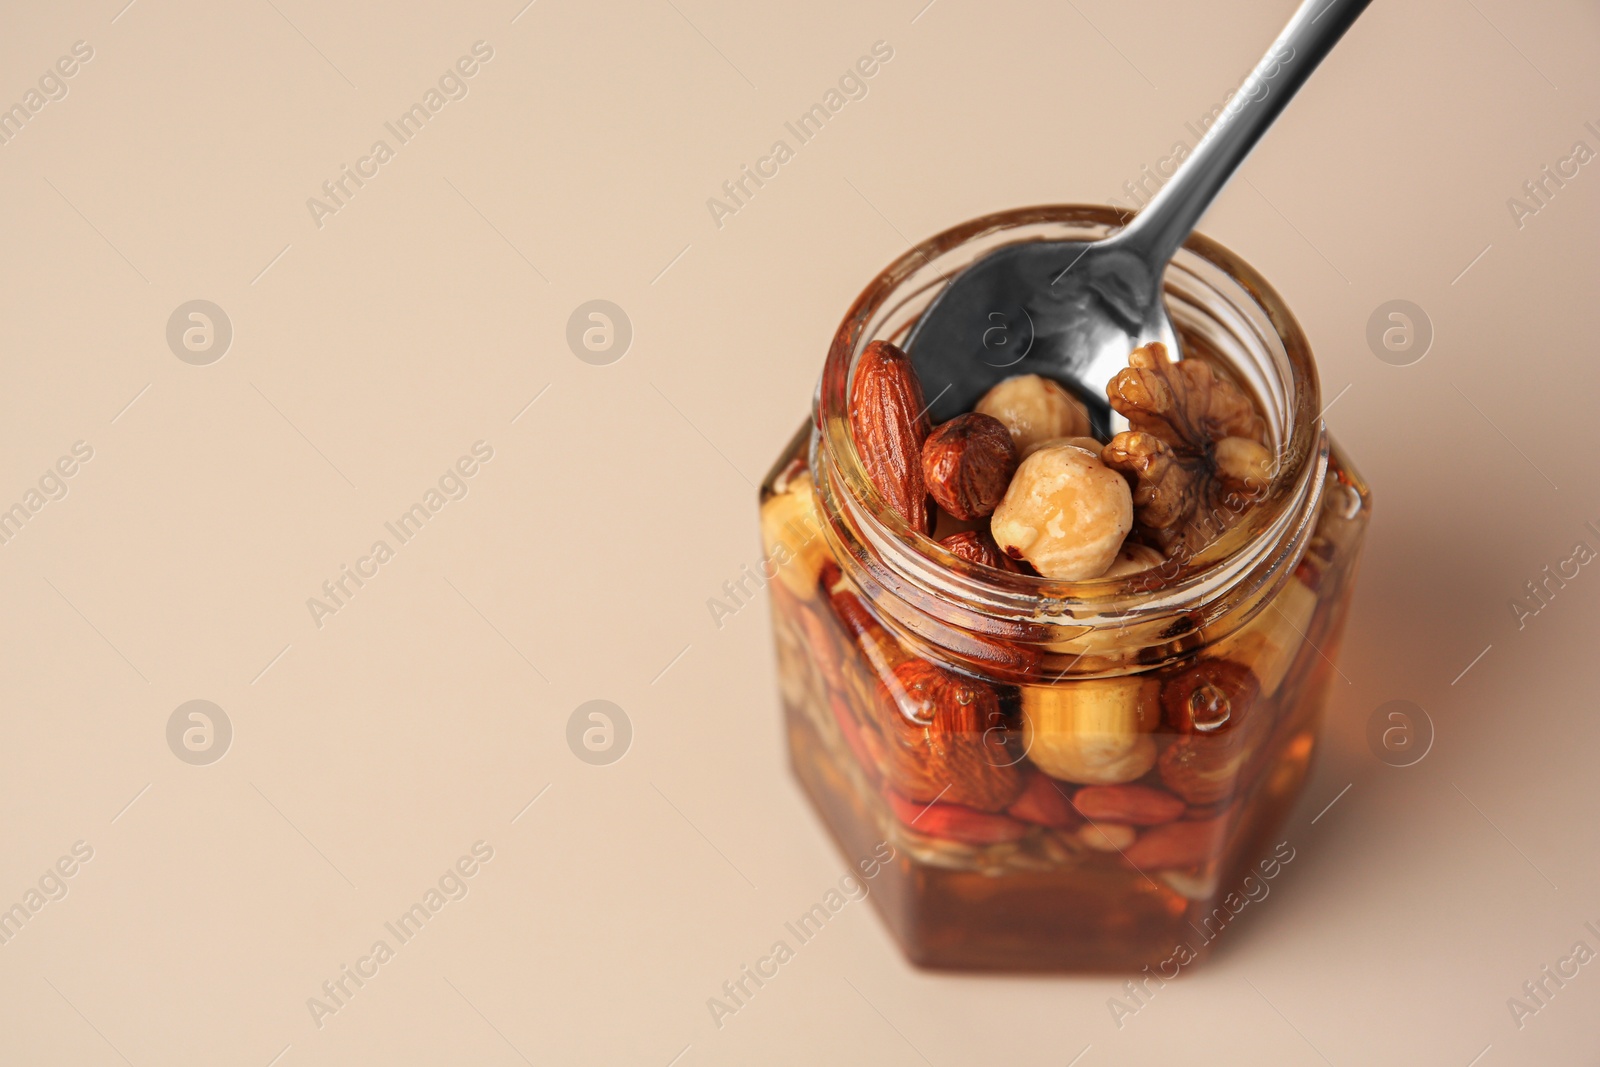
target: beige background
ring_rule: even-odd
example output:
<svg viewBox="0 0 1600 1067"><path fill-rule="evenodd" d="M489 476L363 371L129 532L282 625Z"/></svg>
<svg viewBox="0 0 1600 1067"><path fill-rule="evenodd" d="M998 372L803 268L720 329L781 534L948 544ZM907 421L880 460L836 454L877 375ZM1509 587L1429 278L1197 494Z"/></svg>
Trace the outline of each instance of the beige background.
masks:
<svg viewBox="0 0 1600 1067"><path fill-rule="evenodd" d="M1237 83L1292 11L1285 0L735 4L726 0L330 5L291 0L12 4L0 42L0 101L18 100L79 39L95 54L0 152L5 254L0 259L0 508L16 503L80 439L95 454L0 552L0 907L10 907L80 839L94 855L0 952L0 1061L9 1064L973 1064L1578 1064L1600 1038L1600 963L1586 967L1519 1031L1505 1002L1600 922L1595 641L1600 573L1587 567L1519 631L1508 601L1600 522L1593 388L1600 167L1587 165L1519 230L1505 201L1600 125L1595 8L1578 0L1378 0L1211 211L1203 227L1273 278L1318 346L1331 426L1373 483L1377 508L1320 765L1285 833L1298 856L1206 968L1165 989L1119 1030L1107 1008L1115 980L959 978L911 971L865 904L852 905L719 1030L705 1004L845 870L785 768L764 597L716 628L705 602L758 556L753 485L805 414L826 341L852 295L910 241L987 210L1047 201L1107 201ZM881 39L895 54L854 101L719 230L704 204ZM479 39L495 51L467 87L319 230L305 204ZM480 439L495 457L320 630L305 604ZM494 858L320 1030L305 1004L480 839ZM1391 698L1420 703L1438 734L1421 764L1395 770L1367 749L1366 719ZM1437 333L1428 357L1408 368L1380 363L1363 339L1373 309L1393 298L1419 303ZM625 308L635 339L620 363L588 366L563 339L572 309L599 297ZM564 740L573 708L598 697L624 707L635 734L620 763L586 766ZM167 718L188 699L216 701L235 729L223 760L191 767L167 748ZM163 332L175 307L200 297L223 307L236 336L209 367L178 361Z"/></svg>

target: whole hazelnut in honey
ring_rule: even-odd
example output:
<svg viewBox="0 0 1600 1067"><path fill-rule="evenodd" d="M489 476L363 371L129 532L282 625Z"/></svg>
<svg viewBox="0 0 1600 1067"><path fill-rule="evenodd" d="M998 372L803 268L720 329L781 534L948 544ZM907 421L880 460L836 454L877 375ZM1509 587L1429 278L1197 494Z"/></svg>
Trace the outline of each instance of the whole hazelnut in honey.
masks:
<svg viewBox="0 0 1600 1067"><path fill-rule="evenodd" d="M1084 436L1090 434L1090 422L1086 407L1057 382L1031 373L1006 379L990 389L974 408L976 412L997 418L1008 429L1019 455L1025 456L1032 447L1052 439Z"/></svg>
<svg viewBox="0 0 1600 1067"><path fill-rule="evenodd" d="M1147 571L1165 562L1165 557L1157 550L1135 542L1127 541L1122 545L1115 559L1108 569L1102 573L1101 578L1118 578Z"/></svg>
<svg viewBox="0 0 1600 1067"><path fill-rule="evenodd" d="M1126 478L1104 465L1096 453L1078 445L1063 444L1040 448L1021 463L991 521L991 531L1000 549L1014 558L1025 559L1044 576L1073 582L1099 577L1113 564L1133 522L1133 500Z"/></svg>
<svg viewBox="0 0 1600 1067"><path fill-rule="evenodd" d="M1148 732L1160 722L1159 684L1139 676L1097 678L1023 689L1021 697L1025 746L1029 760L1051 777L1089 785L1108 785L1130 782L1143 776L1156 762L1158 748Z"/></svg>
<svg viewBox="0 0 1600 1067"><path fill-rule="evenodd" d="M1005 493L1018 462L1017 451L1006 427L991 416L973 412L957 416L933 430L924 443L921 455L922 470L927 491L944 511L960 520L975 520L990 515Z"/></svg>
<svg viewBox="0 0 1600 1067"><path fill-rule="evenodd" d="M1089 436L1072 436L1048 439L1031 444L1022 458L1025 458L1041 448L1061 444L1072 444L1086 449L1097 454L1102 450L1102 444L1096 438Z"/></svg>

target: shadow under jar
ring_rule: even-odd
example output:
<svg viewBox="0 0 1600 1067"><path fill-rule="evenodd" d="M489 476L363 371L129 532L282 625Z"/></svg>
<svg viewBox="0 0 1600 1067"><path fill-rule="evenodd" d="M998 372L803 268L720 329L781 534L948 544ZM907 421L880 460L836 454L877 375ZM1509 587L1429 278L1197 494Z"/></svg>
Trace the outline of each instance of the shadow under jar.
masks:
<svg viewBox="0 0 1600 1067"><path fill-rule="evenodd" d="M1263 861L1306 776L1328 692L1369 509L1368 489L1324 431L1312 352L1298 324L1265 279L1217 243L1195 234L1165 272L1165 292L1185 358L1205 359L1251 393L1268 426L1273 480L1208 549L1138 574L1084 582L1061 582L973 565L909 529L868 480L851 435L846 403L858 356L872 339L901 342L949 277L990 250L1019 240L1100 238L1116 229L1118 213L1098 206L1044 206L987 216L940 234L889 265L856 300L832 341L810 422L802 427L761 485L762 523L791 765L851 865L873 872L871 899L911 962L928 967L1022 971L1131 971L1202 958L1229 915L1222 901Z"/></svg>

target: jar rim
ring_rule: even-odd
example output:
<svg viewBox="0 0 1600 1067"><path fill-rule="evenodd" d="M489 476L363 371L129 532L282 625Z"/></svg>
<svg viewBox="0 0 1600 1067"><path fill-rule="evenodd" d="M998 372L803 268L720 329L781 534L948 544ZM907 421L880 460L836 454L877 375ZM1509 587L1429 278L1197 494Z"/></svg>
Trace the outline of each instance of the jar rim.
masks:
<svg viewBox="0 0 1600 1067"><path fill-rule="evenodd" d="M950 275L934 276L939 259L992 238L1034 229L1042 233L1024 240L1060 239L1043 233L1042 228L1066 226L1103 238L1130 222L1132 214L1102 205L1038 205L989 214L954 226L909 249L876 276L854 301L833 337L816 393L813 468L828 476L816 478L834 548L870 568L872 581L905 598L943 600L964 608L967 625L986 630L985 620L1031 621L1074 626L1119 625L1181 611L1255 578L1258 584L1297 562L1308 538L1327 465L1327 445L1321 422L1319 381L1309 342L1281 296L1254 268L1215 240L1193 233L1168 268L1164 285L1171 298L1173 270L1207 270L1234 291L1219 293L1234 312L1253 318L1262 342L1276 347L1280 416L1275 432L1275 474L1269 487L1214 543L1154 581L1149 571L1117 578L1072 582L999 571L955 557L927 535L911 529L875 488L857 452L848 419L849 385L858 357L868 341L882 337L875 320L899 297L902 304L930 296ZM986 251L1013 241L1000 240Z"/></svg>

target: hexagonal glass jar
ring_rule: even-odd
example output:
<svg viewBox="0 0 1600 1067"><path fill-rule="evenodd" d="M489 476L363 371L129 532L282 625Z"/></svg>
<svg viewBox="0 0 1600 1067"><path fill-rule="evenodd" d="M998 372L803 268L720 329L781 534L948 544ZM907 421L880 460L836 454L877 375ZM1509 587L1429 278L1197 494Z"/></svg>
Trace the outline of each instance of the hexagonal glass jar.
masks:
<svg viewBox="0 0 1600 1067"><path fill-rule="evenodd" d="M893 262L856 299L831 343L810 420L776 461L760 492L786 730L793 769L849 862L872 874L870 898L911 962L928 967L1017 971L1173 971L1207 954L1250 874L1260 879L1285 858L1274 837L1305 780L1330 686L1369 508L1368 488L1324 432L1313 355L1299 325L1264 278L1215 242L1194 235L1165 272L1165 292L1185 358L1205 358L1255 395L1276 457L1272 483L1207 550L1139 574L1075 584L985 568L960 560L905 524L867 480L848 427L847 400L857 357L871 339L901 341L952 274L995 248L1019 240L1103 238L1120 222L1108 208L1051 205L986 216L940 234Z"/></svg>

